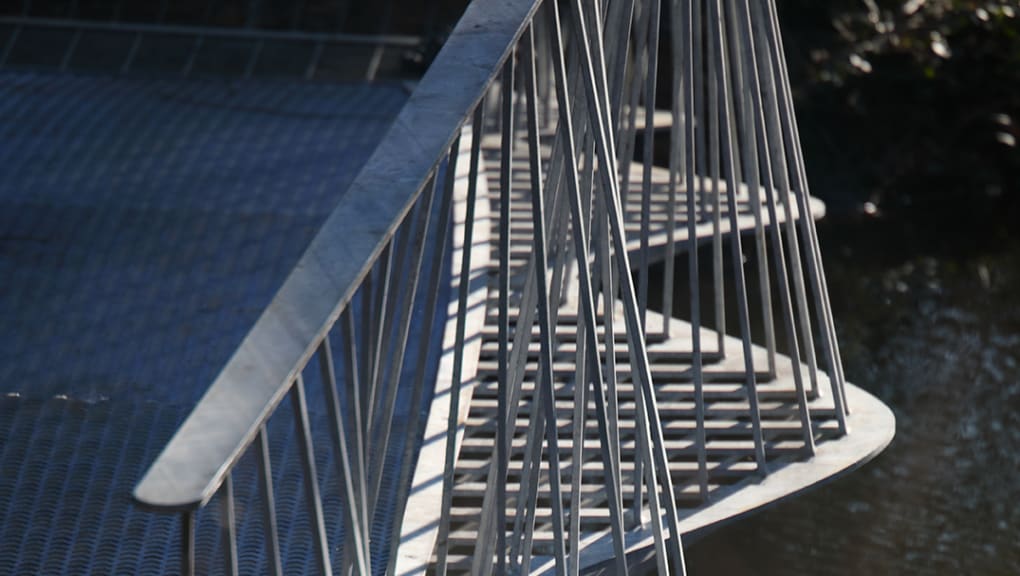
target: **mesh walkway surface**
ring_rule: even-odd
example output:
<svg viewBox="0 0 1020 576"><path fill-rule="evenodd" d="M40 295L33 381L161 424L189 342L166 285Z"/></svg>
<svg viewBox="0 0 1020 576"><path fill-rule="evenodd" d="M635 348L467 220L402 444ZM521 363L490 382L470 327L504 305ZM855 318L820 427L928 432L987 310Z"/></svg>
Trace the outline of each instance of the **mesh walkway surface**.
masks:
<svg viewBox="0 0 1020 576"><path fill-rule="evenodd" d="M0 574L152 574L177 571L177 519L136 511L129 500L131 488L208 386L268 302L407 98L400 86L79 76L51 73L0 73L0 320L0 436ZM311 561L303 519L298 456L289 419L282 416L270 422L280 527L288 571ZM246 455L236 473L242 572L263 573L253 466ZM199 559L216 559L216 521L199 521ZM338 493L324 450L319 468L324 495ZM324 407L314 401L310 406L315 433L326 438ZM218 565L199 567L201 573L219 571ZM329 520L339 527L342 516L331 514ZM215 504L201 514L217 514Z"/></svg>

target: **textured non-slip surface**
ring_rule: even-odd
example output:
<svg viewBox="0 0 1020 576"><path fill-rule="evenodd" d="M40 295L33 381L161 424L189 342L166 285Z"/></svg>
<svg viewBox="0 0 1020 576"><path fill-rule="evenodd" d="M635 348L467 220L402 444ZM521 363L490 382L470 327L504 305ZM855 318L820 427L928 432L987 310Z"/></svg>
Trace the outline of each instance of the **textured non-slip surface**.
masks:
<svg viewBox="0 0 1020 576"><path fill-rule="evenodd" d="M407 97L399 86L134 78L23 72L0 72L0 379L0 557L2 574L153 574L177 572L177 519L138 511L130 502L130 491L251 326L375 146ZM288 401L269 424L285 569L299 572L310 559L298 456ZM261 548L261 515L251 455L247 455L235 475L242 570L265 572ZM340 493L329 457L324 409L315 382L309 382L309 405L320 458L320 480L326 500ZM198 556L202 573L219 571L216 501L200 514ZM340 502L327 501L333 545L342 544Z"/></svg>

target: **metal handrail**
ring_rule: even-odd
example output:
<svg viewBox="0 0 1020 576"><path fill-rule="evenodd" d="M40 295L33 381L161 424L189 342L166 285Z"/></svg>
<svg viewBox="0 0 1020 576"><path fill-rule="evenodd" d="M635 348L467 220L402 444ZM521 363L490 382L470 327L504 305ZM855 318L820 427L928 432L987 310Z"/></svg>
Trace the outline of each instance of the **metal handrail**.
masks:
<svg viewBox="0 0 1020 576"><path fill-rule="evenodd" d="M456 29L370 159L322 227L275 296L201 400L133 491L136 501L144 507L161 511L186 511L198 509L212 498L235 463L249 446L349 302L422 191L505 60L540 1L507 2L481 0L471 4Z"/></svg>
<svg viewBox="0 0 1020 576"><path fill-rule="evenodd" d="M348 347L353 347L351 302L360 289L370 301L361 310L374 309L383 327L370 328L373 342L394 325L393 298L386 298L383 285L372 294L368 289L374 269L386 268L375 280L387 286L398 281L389 268L407 254L412 225L424 231L435 193L437 173L446 157L455 158L457 135L476 109L540 3L536 0L513 2L481 0L472 4L365 166L321 228L279 290L212 384L135 488L133 498L144 510L181 513L182 573L195 573L196 511L220 493L227 573L236 573L238 565L231 471L250 448L258 455L265 510L266 543L272 571L279 574L281 563L274 508L266 424L286 395L290 394L299 440L319 571L330 574L330 556L314 458L302 372L317 350L339 461L343 464L347 502L366 503L378 495L365 482L368 463L364 454L348 455L328 335L346 310L348 321L340 321ZM370 511L348 506L348 540L354 542L344 561L361 573L368 573L371 553L368 542ZM373 422L370 409L358 425L358 451ZM413 220L409 215L429 187L432 192ZM381 375L377 358L365 384L372 385ZM449 186L445 186L443 212L449 212ZM385 393L391 416L394 391ZM403 231L400 246L391 249L399 230ZM416 249L419 270L423 251ZM407 319L402 328L406 346Z"/></svg>
<svg viewBox="0 0 1020 576"><path fill-rule="evenodd" d="M113 22L18 16L0 16L0 24L18 27L51 28L104 32L193 36L227 39L295 41L322 43L370 45L375 46L381 45L410 48L419 47L422 42L421 37L408 35L368 35L344 33L322 33L302 31L242 28L229 28L210 26L190 26L166 24L152 24L137 22Z"/></svg>
<svg viewBox="0 0 1020 576"><path fill-rule="evenodd" d="M747 404L748 458L761 476L771 473L757 386L778 372L773 306L777 307L791 350L789 395L803 456L814 455L815 429L809 400L821 392L809 313L813 305L840 435L847 431L842 373L811 212L773 0L569 0L563 21L556 0L474 0L382 141L256 323L133 492L136 502L145 509L182 514L182 572L194 573L196 511L219 494L227 572L238 572L231 472L247 451L256 453L264 502L266 545L274 573L281 572L266 426L286 395L291 395L318 571L329 575L332 566L302 373L316 355L345 499L344 568L367 574L392 549L378 550L368 541L378 500L400 374L429 229L437 231L436 256L426 294L434 311L462 132L471 129L463 250L456 310L456 333L437 529L435 572L448 571L458 442L464 411L460 404L473 223L483 140L499 127L499 269L491 289L498 299L498 347L496 432L478 524L472 573L530 569L544 450L553 536L548 553L561 575L580 567L581 468L589 399L594 407L609 528L618 573L627 574L625 526L651 524L659 573L684 573L674 479L645 335L670 339L672 302L664 302L661 333L652 332L648 302L656 83L662 19L669 21L674 72L666 255L672 260L683 185L691 298L690 348L675 353L690 361L695 421L696 482L700 498L708 500L706 358L731 354ZM555 361L557 323L564 305L577 324L571 471L560 460ZM740 234L738 190L745 185L752 211L766 338L766 369L751 344L751 311ZM711 222L718 350L705 350L699 313L698 226ZM644 89L644 143L637 281L632 278L624 211ZM624 480L614 329L625 341L633 425L632 470ZM516 440L526 440L513 534L507 539L507 466ZM349 417L342 411L329 335L336 330L343 343ZM733 281L740 339L725 336L724 282ZM527 187L515 198L514 149L520 143L527 147ZM731 278L723 277L722 219L729 219ZM533 331L540 351L527 393L524 384ZM527 438L515 437L511 428L529 404ZM499 111L498 121L484 118L490 93ZM514 227L520 211L527 212L527 235ZM382 367L381 355L394 349L395 368ZM769 293L771 269L780 296L775 305ZM440 225L429 223L438 197ZM811 386L803 380L801 342ZM556 99L540 111L540 93ZM666 292L672 292L672 269L667 266ZM422 355L415 385L421 387Z"/></svg>

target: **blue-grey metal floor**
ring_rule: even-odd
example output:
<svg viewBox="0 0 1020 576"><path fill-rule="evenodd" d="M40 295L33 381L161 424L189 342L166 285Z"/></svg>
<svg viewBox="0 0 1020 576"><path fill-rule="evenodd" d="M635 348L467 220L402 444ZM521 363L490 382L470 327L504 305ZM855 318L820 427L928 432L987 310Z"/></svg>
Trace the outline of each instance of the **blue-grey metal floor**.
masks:
<svg viewBox="0 0 1020 576"><path fill-rule="evenodd" d="M374 147L407 96L397 84L334 84L112 77L0 71L0 347L0 574L157 574L177 571L177 519L140 512L130 505L130 490L250 327ZM312 566L301 507L300 475L289 422L277 417L270 424L281 531L288 573ZM264 573L253 466L243 463L235 474L242 573ZM201 573L218 571L215 501L199 523L199 560ZM326 496L336 476L321 450L320 474ZM340 514L330 515L334 545L341 545ZM312 404L313 419L324 419L324 408Z"/></svg>

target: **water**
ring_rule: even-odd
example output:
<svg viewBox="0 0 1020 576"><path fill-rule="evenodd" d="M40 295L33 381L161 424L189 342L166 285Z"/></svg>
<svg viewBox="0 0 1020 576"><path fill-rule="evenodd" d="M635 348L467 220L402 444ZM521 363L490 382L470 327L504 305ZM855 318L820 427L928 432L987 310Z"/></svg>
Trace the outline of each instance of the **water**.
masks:
<svg viewBox="0 0 1020 576"><path fill-rule="evenodd" d="M912 250L896 248L895 233L877 242L868 224L859 222L839 229L820 224L833 306L848 379L881 398L897 414L897 437L883 454L848 477L712 533L687 547L690 575L927 575L931 574L1020 575L1020 271L1020 245L977 254L931 257L910 256Z"/></svg>

